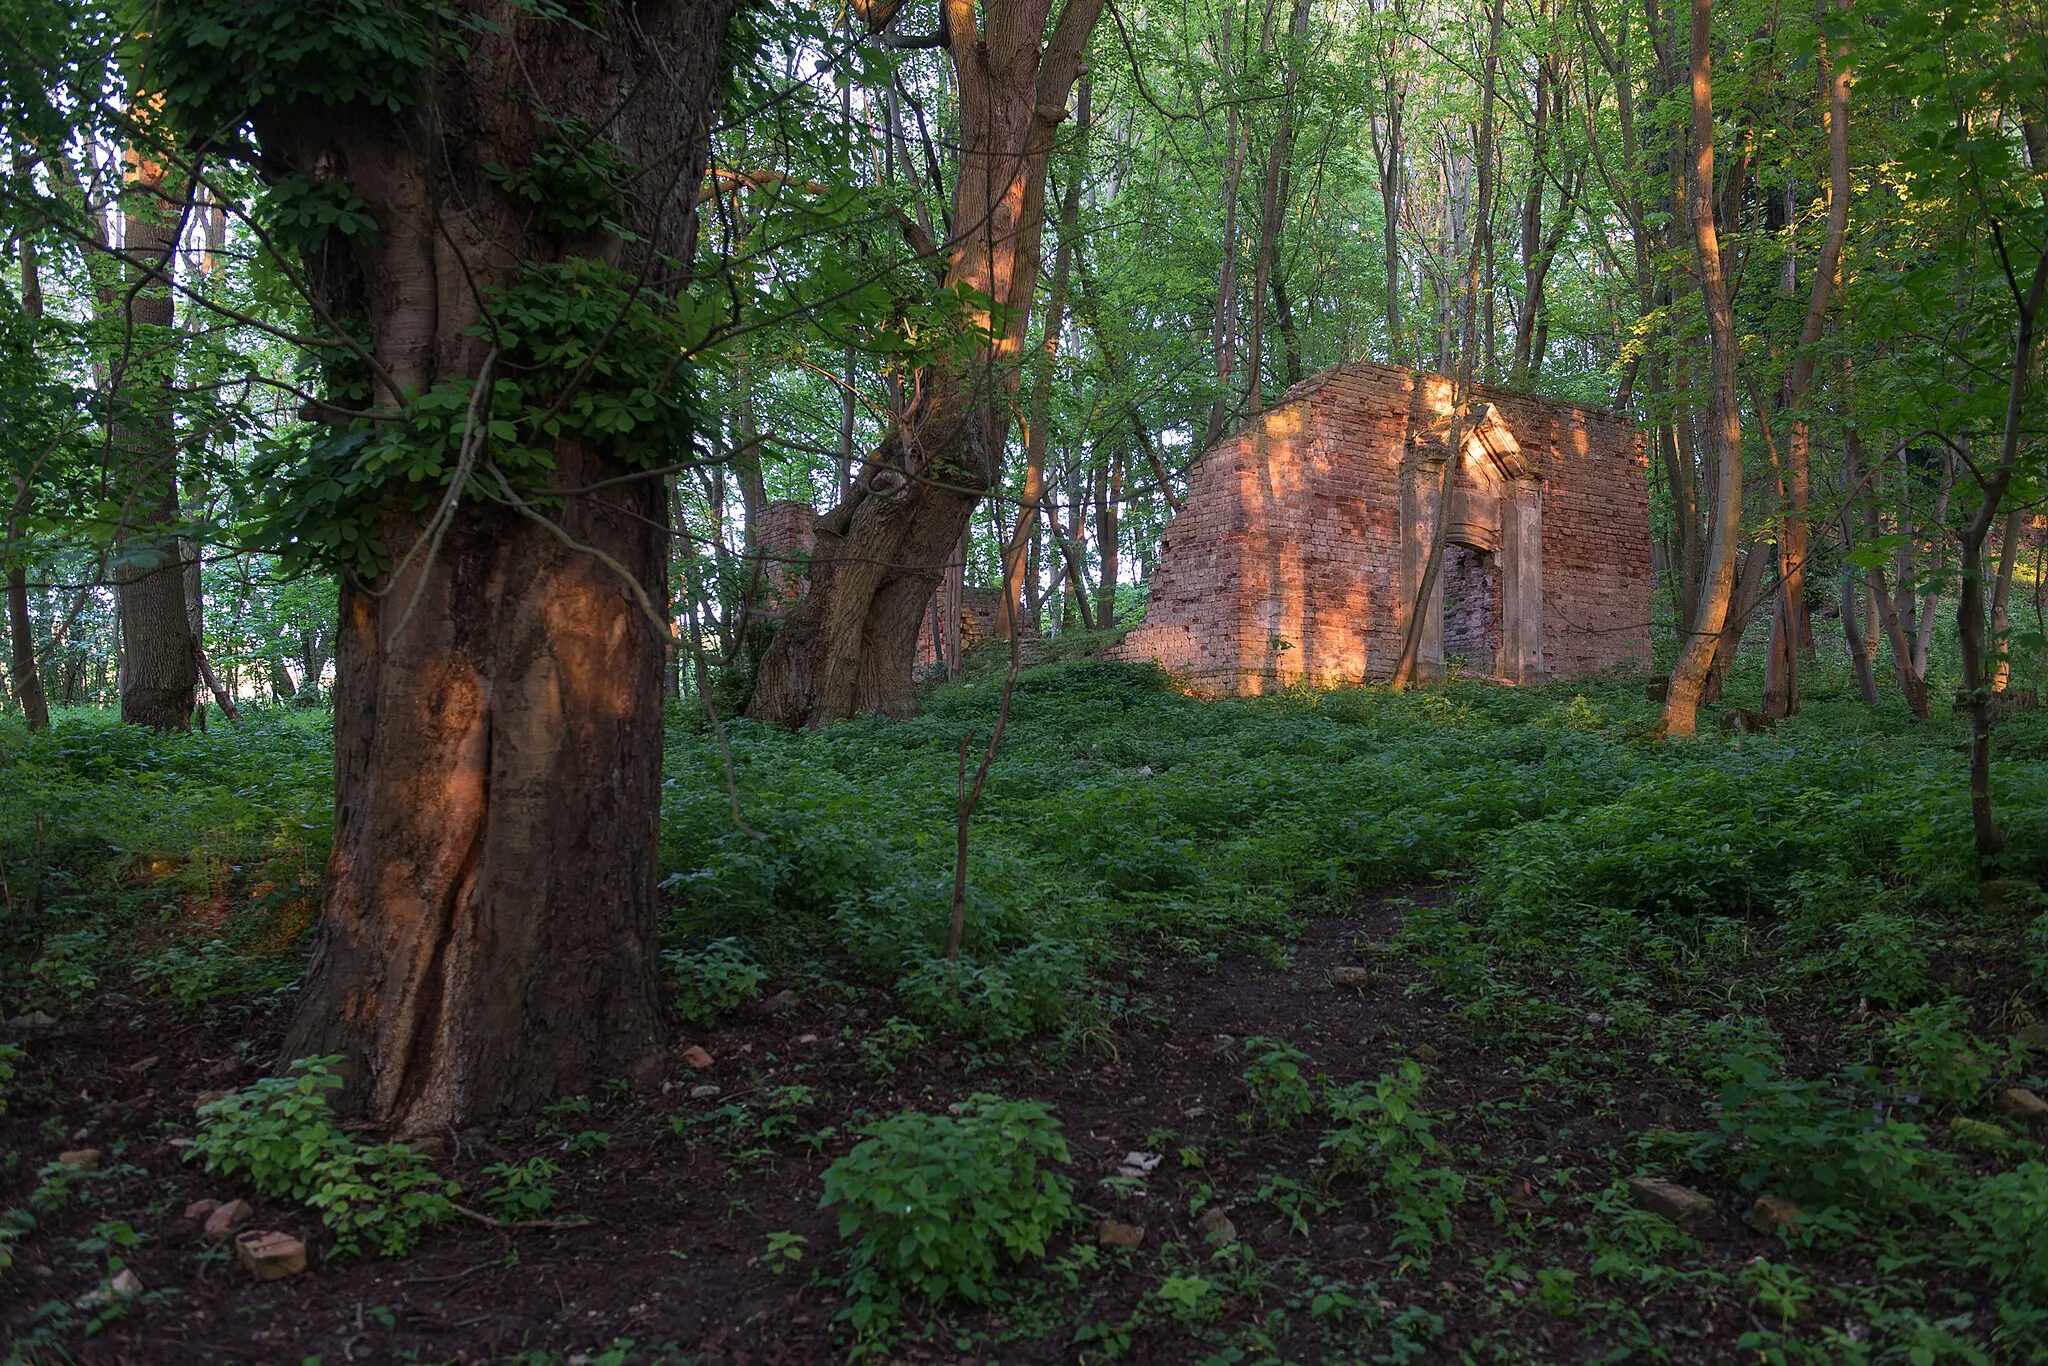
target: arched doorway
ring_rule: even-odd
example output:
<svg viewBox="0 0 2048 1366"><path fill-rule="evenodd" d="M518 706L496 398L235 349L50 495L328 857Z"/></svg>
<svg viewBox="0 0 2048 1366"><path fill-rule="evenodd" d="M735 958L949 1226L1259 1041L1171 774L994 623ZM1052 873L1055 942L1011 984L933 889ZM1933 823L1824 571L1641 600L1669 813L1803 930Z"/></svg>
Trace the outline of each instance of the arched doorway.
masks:
<svg viewBox="0 0 2048 1366"><path fill-rule="evenodd" d="M1524 454L1496 407L1482 403L1468 414L1445 523L1445 551L1433 600L1427 604L1417 658L1425 674L1440 674L1453 664L1465 673L1522 682L1535 682L1544 674L1542 632L1542 476ZM1449 421L1412 437L1403 473L1402 502L1403 535L1398 590L1402 604L1413 603L1436 530L1436 512L1449 433Z"/></svg>

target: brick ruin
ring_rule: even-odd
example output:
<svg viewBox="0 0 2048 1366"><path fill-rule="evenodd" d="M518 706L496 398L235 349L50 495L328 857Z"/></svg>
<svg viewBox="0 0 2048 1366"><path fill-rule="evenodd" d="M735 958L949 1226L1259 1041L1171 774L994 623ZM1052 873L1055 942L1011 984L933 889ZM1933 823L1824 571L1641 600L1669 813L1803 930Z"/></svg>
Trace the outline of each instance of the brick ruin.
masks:
<svg viewBox="0 0 2048 1366"><path fill-rule="evenodd" d="M808 558L815 544L816 510L804 500L775 500L766 505L755 539L762 552L760 611L778 616L801 596L807 584Z"/></svg>
<svg viewBox="0 0 2048 1366"><path fill-rule="evenodd" d="M1396 662L1435 531L1450 422L1450 381L1360 361L1313 376L1200 458L1190 472L1188 497L1164 537L1145 619L1116 647L1119 658L1155 661L1206 694L1258 693L1299 684L1333 686L1389 677ZM1636 431L1612 413L1479 386L1469 403L1437 589L1424 620L1417 664L1426 677L1459 671L1519 684L1649 666L1652 574L1646 463Z"/></svg>

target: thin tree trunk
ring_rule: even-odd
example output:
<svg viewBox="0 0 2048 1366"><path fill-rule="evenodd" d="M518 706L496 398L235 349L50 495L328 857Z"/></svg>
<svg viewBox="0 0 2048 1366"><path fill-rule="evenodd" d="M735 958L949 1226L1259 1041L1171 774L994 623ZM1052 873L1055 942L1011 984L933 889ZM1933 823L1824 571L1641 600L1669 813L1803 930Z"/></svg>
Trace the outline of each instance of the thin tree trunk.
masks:
<svg viewBox="0 0 2048 1366"><path fill-rule="evenodd" d="M222 684L214 672L203 649L195 649L196 665L202 680L227 719L232 722L239 720L239 711L234 702L230 690Z"/></svg>
<svg viewBox="0 0 2048 1366"><path fill-rule="evenodd" d="M21 566L15 565L7 569L7 601L10 627L12 676L15 694L31 731L46 730L50 723L49 708L36 658L25 571Z"/></svg>
<svg viewBox="0 0 2048 1366"><path fill-rule="evenodd" d="M1222 251L1213 330L1217 392L1210 408L1204 439L1204 449L1215 444L1223 435L1230 409L1236 331L1237 227L1238 201L1245 150L1240 107L1233 97L1226 115L1226 152L1222 183ZM1235 6L1225 3L1221 53L1223 74L1236 94L1232 56L1235 22Z"/></svg>
<svg viewBox="0 0 2048 1366"><path fill-rule="evenodd" d="M1958 462L1953 451L1945 451L1943 479L1938 492L1931 522L1931 535L1935 556L1932 572L1926 578L1927 585L1920 594L1913 649L1913 666L1916 677L1924 682L1927 674L1929 653L1938 615L1939 585L1945 574L1947 555L1946 520L1958 471Z"/></svg>
<svg viewBox="0 0 2048 1366"><path fill-rule="evenodd" d="M1107 629L1116 625L1116 592L1120 574L1119 553L1119 514L1124 474L1123 456L1120 448L1113 448L1109 460L1101 473L1100 494L1097 505L1097 544L1099 561L1097 626Z"/></svg>
<svg viewBox="0 0 2048 1366"><path fill-rule="evenodd" d="M1082 529L1086 526L1083 501L1076 496L1071 503L1076 533L1071 538L1061 527L1056 507L1049 509L1048 528L1061 552L1070 596L1069 602L1084 629L1093 630L1096 624L1085 574L1085 548L1081 541Z"/></svg>
<svg viewBox="0 0 2048 1366"><path fill-rule="evenodd" d="M1549 170L1550 122L1556 55L1548 50L1538 54L1531 110L1530 173L1521 208L1519 248L1524 287L1518 304L1509 383L1518 386L1526 383L1531 366L1532 335L1542 296L1543 274L1548 262L1540 263L1545 185ZM1550 0L1539 0L1537 7L1539 25L1547 27L1550 19Z"/></svg>
<svg viewBox="0 0 2048 1366"><path fill-rule="evenodd" d="M1700 705L1713 705L1719 701L1745 634L1761 605L1773 557L1761 540L1753 541L1744 555L1721 631L1715 641L1713 658L1699 697Z"/></svg>
<svg viewBox="0 0 2048 1366"><path fill-rule="evenodd" d="M1908 623L1901 617L1896 600L1886 585L1883 568L1874 564L1866 569L1866 590L1878 613L1883 633L1891 648L1895 681L1906 698L1911 712L1918 720L1930 719L1931 705L1928 690L1913 664L1913 639ZM1866 540L1875 539L1879 532L1875 507L1866 505L1864 516Z"/></svg>
<svg viewBox="0 0 2048 1366"><path fill-rule="evenodd" d="M1024 432L1026 467L1016 526L1003 551L1003 591L1001 628L1007 639L1015 633L1018 605L1023 598L1027 546L1035 539L1044 491L1044 459L1050 419L1054 364L1064 324L1072 262L1079 236L1078 213L1086 166L1087 140L1091 122L1092 81L1084 72L1076 82L1076 144L1070 177L1061 201L1060 224L1047 303L1043 345L1033 377L1029 417Z"/></svg>
<svg viewBox="0 0 2048 1366"><path fill-rule="evenodd" d="M11 677L16 697L31 732L48 729L50 722L48 703L34 644L21 531L21 518L28 510L33 487L30 477L20 477L8 527L7 605L11 646ZM20 240L21 306L32 332L40 327L45 302L40 282L38 249L31 236L24 234ZM25 153L17 148L12 159L17 176L25 179L29 169Z"/></svg>
<svg viewBox="0 0 2048 1366"><path fill-rule="evenodd" d="M1781 551L1783 582L1775 614L1761 710L1768 717L1792 716L1798 713L1797 661L1805 622L1805 578L1808 549L1811 425L1803 409L1817 371L1817 349L1835 284L1846 235L1850 195L1848 134L1851 72L1845 51L1828 52L1822 49L1827 84L1830 163L1827 224L1786 392L1786 404L1795 414L1786 452L1788 505ZM1838 0L1838 8L1847 10L1849 0Z"/></svg>
<svg viewBox="0 0 2048 1366"><path fill-rule="evenodd" d="M1382 241L1386 296L1387 355L1398 364L1406 359L1402 322L1403 278L1398 233L1405 148L1403 138L1403 108L1406 92L1395 88L1391 75L1388 84L1384 135L1379 118L1373 119L1371 127L1375 158L1378 165L1383 223Z"/></svg>
<svg viewBox="0 0 2048 1366"><path fill-rule="evenodd" d="M1846 510L1841 514L1840 527L1845 548L1845 559L1841 588L1840 609L1846 648L1855 678L1859 696L1867 705L1877 706L1879 697L1861 617L1864 611L1863 596L1854 566L1846 562L1847 549L1852 545L1849 516Z"/></svg>
<svg viewBox="0 0 2048 1366"><path fill-rule="evenodd" d="M1178 512L1182 503L1172 487L1171 475L1143 412L1129 388L1129 380L1114 333L1104 324L1084 251L1077 243L1072 256L1079 285L1075 309L1077 318L1088 327L1111 382L1124 397L1124 404L1130 424L1169 511Z"/></svg>
<svg viewBox="0 0 2048 1366"><path fill-rule="evenodd" d="M1294 108L1300 65L1306 57L1305 46L1310 14L1310 0L1295 0L1291 23L1285 75L1275 134L1269 151L1262 188L1262 208L1246 359L1248 411L1254 415L1263 411L1263 351L1266 298L1277 267L1278 247L1284 209L1285 174L1293 136Z"/></svg>
<svg viewBox="0 0 2048 1366"><path fill-rule="evenodd" d="M1860 490L1861 447L1857 430L1852 425L1844 433L1843 458L1843 481L1853 492L1839 513L1839 527L1842 540L1843 578L1841 589L1841 612L1845 641L1861 698L1867 705L1876 706L1879 700L1872 662L1871 646L1864 623L1868 593L1858 578L1852 558L1854 539L1850 510L1852 504L1866 496Z"/></svg>
<svg viewBox="0 0 2048 1366"><path fill-rule="evenodd" d="M1714 0L1693 0L1691 31L1691 160L1688 189L1699 276L1709 325L1712 355L1713 427L1717 487L1699 607L1672 673L1657 733L1667 736L1687 736L1695 730L1696 713L1728 612L1735 581L1742 498L1742 450L1737 388L1735 322L1723 269L1714 214L1714 141L1711 72L1711 25Z"/></svg>
<svg viewBox="0 0 2048 1366"><path fill-rule="evenodd" d="M1982 498L1964 533L1961 554L1958 626L1964 693L1970 720L1970 788L1976 852L1985 859L2002 849L2006 838L1997 825L1990 786L1990 740L1993 727L1982 563L1985 541L2019 467L2026 402L2035 358L2037 321L2048 287L2048 245L2042 246L2029 284L2023 295L2015 286L2016 323L1998 463L1979 478ZM2043 171L2040 126L2030 122L2028 142L2038 169Z"/></svg>
<svg viewBox="0 0 2048 1366"><path fill-rule="evenodd" d="M2009 603L2016 566L2018 544L2022 538L2025 516L2024 509L2014 508L2007 513L2001 533L2001 544L1991 609L1991 637L1995 651L1996 665L1991 686L1994 692L2003 692L2009 687L2011 668L2009 641Z"/></svg>
<svg viewBox="0 0 2048 1366"><path fill-rule="evenodd" d="M1494 186L1493 119L1505 0L1495 0L1490 12L1479 119L1476 133L1477 203L1471 248L1466 265L1466 285L1461 302L1462 323L1457 370L1451 398L1452 408L1432 538L1414 599L1409 605L1402 646L1389 685L1398 692L1416 681L1420 642L1438 586L1457 470L1463 451L1465 405L1469 398L1478 345L1476 313L1484 254L1491 239L1490 226Z"/></svg>

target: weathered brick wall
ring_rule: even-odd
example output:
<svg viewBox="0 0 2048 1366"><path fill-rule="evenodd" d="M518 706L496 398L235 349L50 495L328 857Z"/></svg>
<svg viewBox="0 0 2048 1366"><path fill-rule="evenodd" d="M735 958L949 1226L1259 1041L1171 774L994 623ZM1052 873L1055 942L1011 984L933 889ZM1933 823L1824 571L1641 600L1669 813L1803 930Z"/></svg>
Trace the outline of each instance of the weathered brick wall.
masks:
<svg viewBox="0 0 2048 1366"><path fill-rule="evenodd" d="M1650 666L1651 552L1646 461L1639 434L1625 418L1597 409L1571 406L1488 388L1480 396L1497 404L1524 447L1533 451L1544 471L1543 580L1545 663L1554 678L1586 677L1623 668Z"/></svg>
<svg viewBox="0 0 2048 1366"><path fill-rule="evenodd" d="M1001 638L1001 589L994 587L969 586L964 589L961 605L960 645L963 655L990 640ZM923 614L914 657L914 668L921 671L939 664L940 658L933 636L934 623L941 622L945 592L943 583ZM1026 623L1026 637L1036 636Z"/></svg>
<svg viewBox="0 0 2048 1366"><path fill-rule="evenodd" d="M1326 371L1289 391L1274 408L1210 450L1191 471L1189 497L1165 535L1145 621L1118 646L1121 657L1154 660L1203 691L1258 692L1299 683L1326 686L1388 676L1400 651L1407 607L1399 585L1402 468L1411 435L1449 414L1449 381L1368 363ZM1543 471L1543 644L1551 676L1574 677L1649 661L1650 552L1645 465L1632 429L1609 415L1484 388L1473 399L1496 404L1527 458Z"/></svg>
<svg viewBox="0 0 2048 1366"><path fill-rule="evenodd" d="M762 604L772 609L784 608L802 595L807 585L806 560L814 547L816 511L808 502L797 500L776 500L765 507L755 540L764 552L762 571Z"/></svg>

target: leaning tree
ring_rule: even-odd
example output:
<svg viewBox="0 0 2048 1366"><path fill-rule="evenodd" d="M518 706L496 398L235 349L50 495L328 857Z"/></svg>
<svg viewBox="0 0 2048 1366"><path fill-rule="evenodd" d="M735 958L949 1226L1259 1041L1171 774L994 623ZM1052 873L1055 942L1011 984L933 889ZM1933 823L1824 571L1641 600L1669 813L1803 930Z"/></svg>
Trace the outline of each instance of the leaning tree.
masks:
<svg viewBox="0 0 2048 1366"><path fill-rule="evenodd" d="M1104 0L1034 0L941 0L937 34L893 41L897 46L943 45L950 58L957 97L957 145L948 240L942 245L945 289L964 302L971 343L941 352L919 368L886 437L867 457L847 497L818 520L806 596L785 621L763 657L749 715L788 725L817 725L860 713L909 714L914 708L912 664L921 618L980 498L999 482L1023 361L1032 298L1040 267L1047 167ZM886 29L900 12L894 0L854 6L876 30Z"/></svg>
<svg viewBox="0 0 2048 1366"><path fill-rule="evenodd" d="M172 130L182 171L203 186L234 162L253 169L266 189L246 228L300 292L317 376L304 397L308 440L267 472L269 519L290 559L327 562L343 574L335 692L336 822L317 943L283 1056L340 1053L355 1107L404 1134L521 1108L603 1076L644 1075L664 1042L657 976L657 842L667 526L661 470L688 440L686 273L731 0L610 0L568 6L509 0L178 0L135 15L140 121Z"/></svg>

